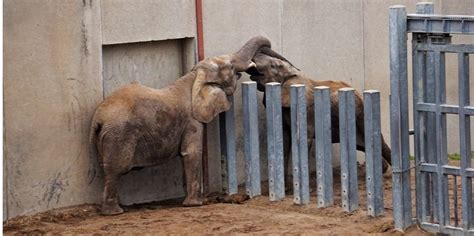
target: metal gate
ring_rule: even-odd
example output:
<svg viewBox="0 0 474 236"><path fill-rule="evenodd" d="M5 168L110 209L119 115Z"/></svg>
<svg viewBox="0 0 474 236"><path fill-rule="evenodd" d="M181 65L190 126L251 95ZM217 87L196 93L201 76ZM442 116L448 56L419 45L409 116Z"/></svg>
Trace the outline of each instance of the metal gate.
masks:
<svg viewBox="0 0 474 236"><path fill-rule="evenodd" d="M432 232L467 235L474 235L472 179L474 174L471 158L471 137L470 116L474 116L474 107L469 104L469 54L474 54L474 45L451 44L451 34L474 34L474 16L454 16L434 15L434 5L430 3L419 3L415 14L407 14L404 6L394 6L390 8L390 71L391 89L390 108L391 140L393 167L393 196L395 227L402 230L413 224L410 185L409 132L409 104L407 70L407 33L412 33L413 93L413 112L416 191L416 219L422 228ZM445 58L446 53L458 54L458 82L459 104L447 104L446 94ZM447 142L447 114L455 114L459 116L460 166L448 165ZM461 209L462 213L458 212L457 177L461 178ZM448 176L453 176L455 188L450 195ZM452 210L451 212L449 197L454 197Z"/></svg>

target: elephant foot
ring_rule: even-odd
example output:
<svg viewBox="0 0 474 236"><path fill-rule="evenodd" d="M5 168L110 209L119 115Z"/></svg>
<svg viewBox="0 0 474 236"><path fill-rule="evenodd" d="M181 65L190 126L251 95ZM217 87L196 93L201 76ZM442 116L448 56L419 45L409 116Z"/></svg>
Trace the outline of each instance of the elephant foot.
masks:
<svg viewBox="0 0 474 236"><path fill-rule="evenodd" d="M384 177L388 177L392 175L392 169L390 165L386 160L382 160L383 170L383 175Z"/></svg>
<svg viewBox="0 0 474 236"><path fill-rule="evenodd" d="M120 214L124 212L123 208L122 208L117 204L103 204L101 208L101 213L104 215L116 215Z"/></svg>
<svg viewBox="0 0 474 236"><path fill-rule="evenodd" d="M183 206L187 207L202 206L203 204L203 200L199 198L194 198L186 197L182 204Z"/></svg>
<svg viewBox="0 0 474 236"><path fill-rule="evenodd" d="M249 195L245 194L240 194L236 193L238 194L234 194L227 196L224 197L223 202L224 203L241 204L250 199Z"/></svg>

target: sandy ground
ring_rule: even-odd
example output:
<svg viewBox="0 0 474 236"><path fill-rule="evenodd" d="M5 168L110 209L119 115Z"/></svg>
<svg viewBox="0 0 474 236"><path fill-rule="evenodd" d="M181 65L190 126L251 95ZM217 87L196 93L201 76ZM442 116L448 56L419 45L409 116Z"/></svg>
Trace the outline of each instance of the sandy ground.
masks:
<svg viewBox="0 0 474 236"><path fill-rule="evenodd" d="M125 233L144 234L220 234L241 233L264 234L276 233L295 234L329 234L352 235L378 234L401 235L400 233L393 230L391 183L391 178L384 179L385 216L375 218L367 216L365 192L364 167L359 165L359 187L360 209L352 213L344 212L341 206L339 172L335 170L334 180L335 206L322 209L316 207L316 191L311 191L311 204L302 206L294 205L291 194L287 196L285 200L278 202L269 202L267 195L251 199L240 204L212 203L200 207L186 208L180 206L181 199L172 200L161 202L128 206L126 213L115 216L102 216L99 212L99 206L91 204L52 210L34 215L14 218L4 223L3 233L7 235L22 234L66 233L79 234L121 234ZM430 235L413 225L405 234L411 235ZM262 193L267 194L268 190L263 188ZM310 183L315 186L314 180ZM265 181L261 186L266 186Z"/></svg>

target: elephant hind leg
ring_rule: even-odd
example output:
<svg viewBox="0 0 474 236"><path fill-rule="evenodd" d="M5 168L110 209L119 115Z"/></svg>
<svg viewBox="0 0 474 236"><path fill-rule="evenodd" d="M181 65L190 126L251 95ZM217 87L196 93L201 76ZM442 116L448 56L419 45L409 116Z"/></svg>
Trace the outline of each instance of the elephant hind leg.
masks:
<svg viewBox="0 0 474 236"><path fill-rule="evenodd" d="M105 176L105 185L104 189L102 205L101 209L101 213L105 215L115 215L123 213L124 211L119 205L118 187L118 183L120 176L121 175L108 173L106 171Z"/></svg>
<svg viewBox="0 0 474 236"><path fill-rule="evenodd" d="M387 173L391 164L390 152L390 148L388 146L385 142L382 135L382 169L383 173ZM365 148L365 139L363 127L363 122L358 122L357 132L356 139L357 139L356 143L357 143L356 147L358 151L361 151L365 153L366 149Z"/></svg>
<svg viewBox="0 0 474 236"><path fill-rule="evenodd" d="M118 190L119 181L121 176L130 171L131 168L137 142L136 139L130 138L125 141L119 141L114 137L108 137L104 139L103 148L103 161L102 165L104 172L104 187L101 212L105 215L115 215L125 212L120 206Z"/></svg>

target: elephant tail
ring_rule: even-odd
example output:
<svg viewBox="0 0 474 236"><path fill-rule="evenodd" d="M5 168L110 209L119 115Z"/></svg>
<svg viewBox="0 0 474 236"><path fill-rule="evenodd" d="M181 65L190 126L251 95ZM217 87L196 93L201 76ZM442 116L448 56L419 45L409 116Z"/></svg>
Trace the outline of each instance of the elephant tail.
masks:
<svg viewBox="0 0 474 236"><path fill-rule="evenodd" d="M98 157L95 155L99 155L97 147L97 143L98 137L101 131L102 125L97 121L96 117L97 113L94 113L93 119L92 120L90 133L89 140L89 155L90 161L89 159L88 178L88 184L91 184L94 180L97 174L98 161Z"/></svg>

